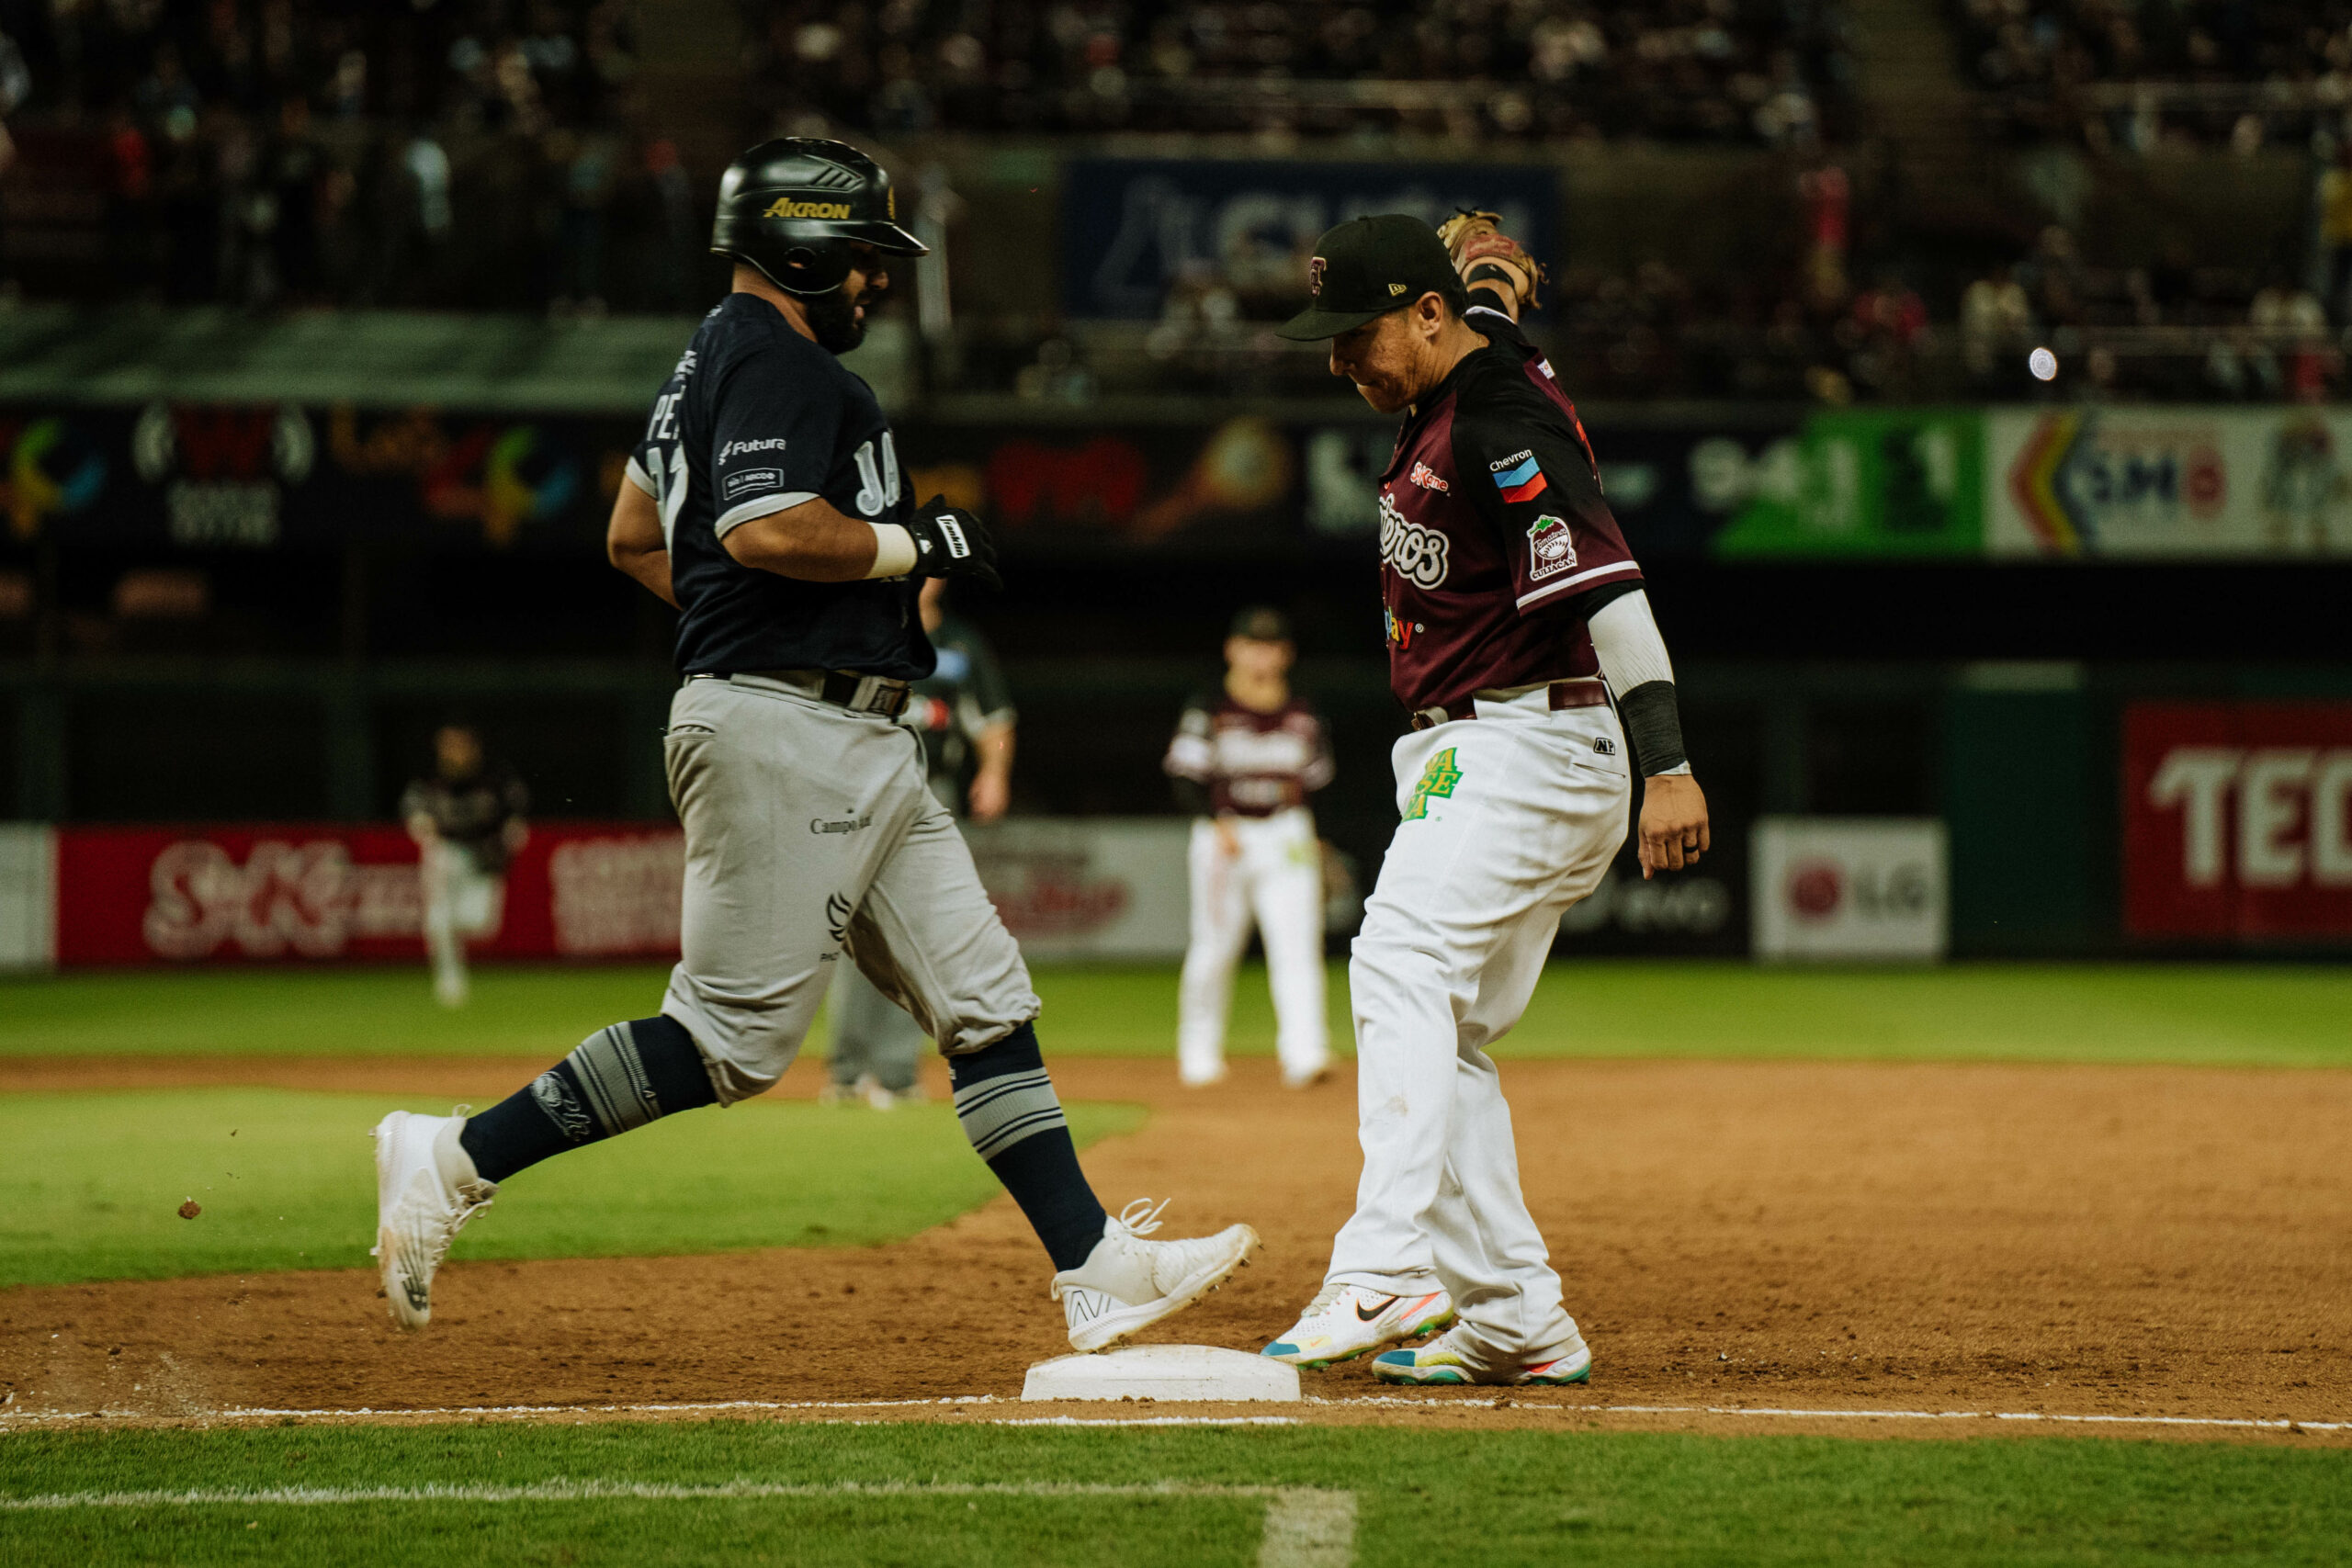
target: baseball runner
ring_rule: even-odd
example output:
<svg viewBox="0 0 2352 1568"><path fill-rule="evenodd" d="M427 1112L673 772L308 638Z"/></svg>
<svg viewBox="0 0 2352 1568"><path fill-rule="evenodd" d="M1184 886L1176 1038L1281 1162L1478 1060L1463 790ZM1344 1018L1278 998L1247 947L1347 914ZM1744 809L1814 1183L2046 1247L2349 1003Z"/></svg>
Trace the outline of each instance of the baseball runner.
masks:
<svg viewBox="0 0 2352 1568"><path fill-rule="evenodd" d="M662 1117L757 1095L776 1082L795 1056L835 967L846 955L947 1055L962 1131L1023 1210L1046 1248L1072 1346L1098 1349L1200 1299L1244 1262L1258 1237L1244 1224L1200 1239L1153 1241L1159 1210L1143 1200L1109 1217L1084 1178L1033 1025L1040 1009L1019 953L985 895L952 816L928 789L920 742L893 720L936 662L916 611L917 579L954 576L995 584L994 544L980 519L938 502L914 506L891 433L867 384L841 364L888 286L888 260L924 251L897 222L888 175L842 142L785 138L750 150L722 177L712 248L733 260L732 292L708 313L655 402L608 525L613 562L680 611L677 653L684 675L664 741L668 776L686 841L681 955L658 1014L606 1026L510 1099L470 1119L392 1112L376 1128L380 1269L391 1316L405 1328L428 1324L434 1276L456 1234L516 1170Z"/></svg>
<svg viewBox="0 0 2352 1568"><path fill-rule="evenodd" d="M468 725L447 724L435 732L435 768L410 784L401 796L401 813L419 850L425 942L438 1001L448 1009L464 1006L470 989L464 954L467 938L494 934L503 920L505 868L526 840L527 790L512 770L488 762L479 735Z"/></svg>
<svg viewBox="0 0 2352 1568"><path fill-rule="evenodd" d="M1516 323L1543 274L1483 213L1450 223L1444 238L1410 216L1360 218L1323 235L1309 267L1310 306L1279 331L1295 340L1330 340L1330 363L1374 408L1405 416L1380 491L1382 579L1393 688L1412 719L1393 752L1400 819L1351 955L1363 1168L1354 1213L1337 1235L1323 1291L1264 1355L1314 1368L1374 1351L1376 1377L1407 1383L1563 1383L1588 1380L1592 1362L1520 1189L1510 1120L1487 1046L1516 1024L1536 983L1565 908L1595 888L1626 833L1633 762L1646 775L1639 834L1645 876L1693 863L1709 843L1706 806L1684 757L1672 671L1635 564L1602 497L1591 452L1572 406ZM1450 1325L1419 1348L1386 1348Z"/></svg>
<svg viewBox="0 0 2352 1568"><path fill-rule="evenodd" d="M1256 607L1237 615L1224 648L1228 670L1220 690L1194 697L1186 706L1163 763L1176 788L1179 805L1194 815L1189 848L1191 930L1181 985L1178 1050L1180 1080L1187 1086L1211 1085L1226 1077L1224 1044L1234 973L1254 921L1262 937L1278 1023L1277 1050L1285 1086L1301 1089L1321 1080L1329 1071L1323 956L1321 846L1306 796L1330 784L1333 763L1321 720L1287 683L1295 649L1284 618L1272 608Z"/></svg>
<svg viewBox="0 0 2352 1568"><path fill-rule="evenodd" d="M995 655L978 628L946 610L944 578L923 579L918 605L923 627L936 655L934 673L910 686L909 705L899 718L922 741L929 788L952 813L967 799L972 818L984 823L1000 819L1008 807L1017 714ZM916 1071L925 1038L912 1019L852 964L837 964L831 991L832 1035L829 1081L820 1097L831 1104L861 1101L879 1110L923 1097Z"/></svg>

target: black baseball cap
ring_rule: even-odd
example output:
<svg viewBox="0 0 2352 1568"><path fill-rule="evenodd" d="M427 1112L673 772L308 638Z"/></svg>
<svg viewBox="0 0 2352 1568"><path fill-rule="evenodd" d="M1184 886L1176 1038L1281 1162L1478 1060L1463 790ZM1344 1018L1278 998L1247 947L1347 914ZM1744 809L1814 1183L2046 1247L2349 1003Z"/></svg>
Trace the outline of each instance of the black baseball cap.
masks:
<svg viewBox="0 0 2352 1568"><path fill-rule="evenodd" d="M1438 292L1459 310L1467 299L1444 244L1429 224L1411 215L1389 214L1353 219L1329 231L1317 242L1309 268L1309 288L1314 300L1306 310L1274 330L1281 338L1303 342L1331 338L1412 303L1426 293Z"/></svg>
<svg viewBox="0 0 2352 1568"><path fill-rule="evenodd" d="M1265 642L1292 641L1291 628L1285 616L1272 606L1249 606L1238 612L1230 626L1228 637Z"/></svg>

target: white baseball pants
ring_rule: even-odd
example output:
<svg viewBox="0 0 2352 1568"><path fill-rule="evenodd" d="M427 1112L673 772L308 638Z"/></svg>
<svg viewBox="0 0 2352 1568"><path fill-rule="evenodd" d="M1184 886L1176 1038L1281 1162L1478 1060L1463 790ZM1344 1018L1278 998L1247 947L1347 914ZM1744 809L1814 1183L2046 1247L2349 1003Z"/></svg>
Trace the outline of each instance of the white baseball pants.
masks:
<svg viewBox="0 0 2352 1568"><path fill-rule="evenodd" d="M1262 937L1277 1019L1277 1052L1286 1079L1307 1079L1327 1066L1329 1059L1323 959L1323 892L1320 847L1310 811L1295 807L1261 818L1228 818L1241 852L1238 857L1226 854L1211 819L1195 820L1189 845L1190 937L1180 986L1179 1075L1189 1083L1210 1082L1221 1074L1234 973L1254 921Z"/></svg>
<svg viewBox="0 0 2352 1568"><path fill-rule="evenodd" d="M464 846L437 839L424 847L421 854L420 874L423 895L423 934L436 982L445 991L463 989L466 978L465 949L467 938L495 934L503 920L504 876L481 870L473 853Z"/></svg>
<svg viewBox="0 0 2352 1568"><path fill-rule="evenodd" d="M1392 1295L1444 1286L1471 1333L1473 1350L1501 1371L1539 1361L1577 1336L1544 1241L1521 1191L1510 1118L1487 1047L1521 1019L1566 908L1596 887L1626 835L1630 786L1623 739L1614 712L1606 706L1551 712L1542 690L1515 699L1477 702L1477 716L1405 736L1393 750L1401 819L1353 947L1350 972L1357 1041L1360 1138L1364 1158L1355 1213L1337 1236L1328 1280Z"/></svg>

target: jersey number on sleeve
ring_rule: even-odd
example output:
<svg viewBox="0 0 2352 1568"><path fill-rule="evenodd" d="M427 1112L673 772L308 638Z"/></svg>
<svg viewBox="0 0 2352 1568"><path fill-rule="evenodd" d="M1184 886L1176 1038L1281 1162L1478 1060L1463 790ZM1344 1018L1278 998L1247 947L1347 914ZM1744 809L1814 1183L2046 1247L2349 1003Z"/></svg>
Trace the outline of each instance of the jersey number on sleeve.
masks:
<svg viewBox="0 0 2352 1568"><path fill-rule="evenodd" d="M895 453L893 434L886 431L880 438L881 452L878 472L873 442L863 443L854 456L862 484L855 503L861 513L870 518L897 504L900 495L900 474Z"/></svg>

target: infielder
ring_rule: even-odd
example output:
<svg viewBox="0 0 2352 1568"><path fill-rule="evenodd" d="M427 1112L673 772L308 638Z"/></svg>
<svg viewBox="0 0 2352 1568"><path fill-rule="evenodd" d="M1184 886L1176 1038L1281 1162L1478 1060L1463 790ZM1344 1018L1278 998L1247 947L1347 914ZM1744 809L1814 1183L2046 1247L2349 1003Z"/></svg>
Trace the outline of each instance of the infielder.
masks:
<svg viewBox="0 0 2352 1568"><path fill-rule="evenodd" d="M1521 1191L1510 1116L1487 1046L1516 1024L1536 983L1566 908L1594 889L1625 837L1633 761L1646 774L1639 847L1645 875L1693 863L1708 844L1708 812L1684 756L1671 667L1630 553L1604 501L1584 431L1548 365L1515 325L1543 274L1485 215L1467 214L1441 236L1411 216L1360 218L1323 235L1309 267L1310 307L1279 330L1295 340L1330 339L1330 363L1375 409L1406 416L1380 489L1381 576L1393 687L1412 720L1393 751L1400 818L1351 961L1363 1164L1354 1214L1337 1235L1324 1289L1266 1356L1321 1367L1453 1325L1432 1343L1377 1355L1374 1375L1396 1382L1566 1383L1589 1379L1591 1360Z"/></svg>
<svg viewBox="0 0 2352 1568"><path fill-rule="evenodd" d="M918 605L924 630L937 656L934 671L910 687L909 704L898 721L915 732L922 744L928 787L952 813L967 802L972 818L984 824L1001 818L1009 805L1017 716L1004 676L987 640L975 626L946 610L945 578L924 579ZM831 1103L864 1102L878 1110L923 1097L917 1070L925 1038L911 1018L852 964L838 965L831 991L832 1033L829 1081L820 1098Z"/></svg>
<svg viewBox="0 0 2352 1568"><path fill-rule="evenodd" d="M1199 1299L1242 1264L1258 1238L1246 1224L1194 1240L1148 1241L1159 1211L1141 1201L1107 1216L1083 1176L1033 1026L1040 1004L949 813L927 788L920 743L893 720L935 660L916 613L916 579L946 576L996 582L992 539L978 517L938 502L913 506L891 433L868 386L836 358L861 342L865 314L888 286L888 257L924 253L896 221L888 175L862 152L837 141L786 138L752 148L723 175L712 249L733 259L733 291L709 312L658 398L615 505L607 538L613 562L681 611L677 652L685 679L673 702L665 744L668 777L686 842L681 956L658 1014L603 1028L527 1087L472 1120L393 1112L376 1128L381 1276L395 1323L422 1328L430 1319L432 1280L456 1233L516 1170L672 1113L745 1099L773 1086L795 1056L836 965L846 953L947 1055L962 1128L1045 1243L1073 1347L1097 1349Z"/></svg>
<svg viewBox="0 0 2352 1568"><path fill-rule="evenodd" d="M1187 1086L1211 1085L1226 1077L1224 1044L1235 970L1254 922L1262 936L1278 1025L1277 1050L1285 1086L1301 1089L1322 1079L1330 1070L1325 1003L1321 846L1306 797L1329 784L1334 768L1322 721L1288 686L1295 648L1285 618L1270 607L1255 607L1238 615L1224 647L1228 670L1220 690L1193 697L1182 714L1162 766L1175 784L1179 805L1194 815L1189 845L1190 937L1180 986L1179 1078Z"/></svg>
<svg viewBox="0 0 2352 1568"><path fill-rule="evenodd" d="M465 1005L469 988L465 955L466 939L495 933L503 920L505 871L510 859L527 840L526 786L511 770L488 761L478 733L465 724L442 725L435 736L435 770L406 787L399 808L411 836L419 847L424 934L438 1001L449 1009Z"/></svg>

